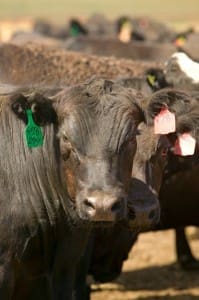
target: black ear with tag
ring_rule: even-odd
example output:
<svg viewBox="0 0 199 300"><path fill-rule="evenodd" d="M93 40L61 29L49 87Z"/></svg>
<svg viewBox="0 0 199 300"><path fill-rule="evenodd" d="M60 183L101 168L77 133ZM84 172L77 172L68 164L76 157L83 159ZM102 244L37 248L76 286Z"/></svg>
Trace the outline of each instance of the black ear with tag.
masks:
<svg viewBox="0 0 199 300"><path fill-rule="evenodd" d="M40 126L43 126L52 123L56 123L57 121L57 117L56 113L54 109L52 100L46 98L42 95L36 93L29 96L26 96L22 94L16 94L11 97L11 107L14 113L22 120L26 123L27 123L27 117L26 110L29 109L32 111L33 118L36 124Z"/></svg>
<svg viewBox="0 0 199 300"><path fill-rule="evenodd" d="M169 86L169 85L166 81L164 73L160 68L151 68L147 70L146 74L147 82L154 92L158 90Z"/></svg>
<svg viewBox="0 0 199 300"><path fill-rule="evenodd" d="M16 94L11 97L11 107L13 112L17 115L19 119L21 119L26 123L27 123L26 110L30 108L26 98L24 95L20 94Z"/></svg>
<svg viewBox="0 0 199 300"><path fill-rule="evenodd" d="M167 108L170 112L175 113L176 117L178 117L185 114L189 112L190 110L192 99L189 95L184 92L179 90L172 89L166 88L168 89L163 89L154 93L151 97L148 107L147 111L148 121L149 124L154 122L153 121L154 117L159 114L162 109L166 109Z"/></svg>

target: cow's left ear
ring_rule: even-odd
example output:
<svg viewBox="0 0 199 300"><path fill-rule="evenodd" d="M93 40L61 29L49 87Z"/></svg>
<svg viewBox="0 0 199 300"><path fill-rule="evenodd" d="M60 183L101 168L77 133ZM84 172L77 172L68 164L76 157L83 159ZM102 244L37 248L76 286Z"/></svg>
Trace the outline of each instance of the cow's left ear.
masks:
<svg viewBox="0 0 199 300"><path fill-rule="evenodd" d="M153 125L155 117L159 116L162 112L162 111L167 110L175 115L176 118L180 117L183 113L183 115L189 112L192 104L192 100L193 100L190 96L182 91L168 88L155 92L148 101L147 114L147 122L149 125Z"/></svg>
<svg viewBox="0 0 199 300"><path fill-rule="evenodd" d="M46 97L41 94L37 93L34 93L28 96L21 93L17 94L15 94L11 96L11 107L13 112L21 119L26 123L27 123L27 110L31 110L32 112L33 118L37 125L42 126L44 126L51 123L56 123L57 121L57 116L55 110L53 106L53 101L49 98Z"/></svg>

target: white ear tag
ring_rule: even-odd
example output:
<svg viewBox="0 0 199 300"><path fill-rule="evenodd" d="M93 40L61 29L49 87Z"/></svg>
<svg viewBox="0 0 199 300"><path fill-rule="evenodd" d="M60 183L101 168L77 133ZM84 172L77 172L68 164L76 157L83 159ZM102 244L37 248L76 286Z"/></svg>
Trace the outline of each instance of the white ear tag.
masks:
<svg viewBox="0 0 199 300"><path fill-rule="evenodd" d="M196 140L188 133L183 133L185 134L181 134L176 141L174 148L174 154L184 156L193 155L195 151L196 144Z"/></svg>
<svg viewBox="0 0 199 300"><path fill-rule="evenodd" d="M175 114L170 112L167 108L163 109L162 109L159 114L155 117L154 122L154 133L157 134L166 134L177 131L176 130L176 127Z"/></svg>

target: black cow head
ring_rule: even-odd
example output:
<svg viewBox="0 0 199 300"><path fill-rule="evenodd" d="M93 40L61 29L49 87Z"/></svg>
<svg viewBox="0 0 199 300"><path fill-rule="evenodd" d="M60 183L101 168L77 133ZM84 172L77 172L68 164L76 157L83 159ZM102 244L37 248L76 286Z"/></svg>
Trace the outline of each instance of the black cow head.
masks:
<svg viewBox="0 0 199 300"><path fill-rule="evenodd" d="M129 221L130 227L134 228L134 221L138 225L142 215L142 223L140 223L140 227L149 228L157 222L158 218L157 201L159 192L165 172L168 168L171 152L175 154L182 155L179 150L176 151L179 139L185 134L191 139L195 138L198 141L199 117L199 109L197 99L193 98L181 91L165 89L153 94L149 102L144 104L146 108L145 110L147 115L146 119L148 124L141 123L138 127L139 134L137 136L137 151L134 160L132 172L132 176L141 182L147 184L149 189L136 189L131 189L129 196L132 201L128 201L130 223ZM161 115L162 112L167 110L174 115L171 116L174 117L176 125L172 133L155 134L154 129L155 128L154 121L156 117ZM131 218L131 208L133 213L136 209L137 214ZM145 206L140 204L147 198ZM169 117L167 122L172 122L172 118ZM170 123L168 128L171 129L171 123ZM136 222L135 217L139 217ZM185 138L185 144L187 142Z"/></svg>
<svg viewBox="0 0 199 300"><path fill-rule="evenodd" d="M26 116L25 111L28 107L32 110L34 119L37 124L41 126L45 126L49 123L54 123L56 128L59 147L60 162L62 173L70 198L74 203L79 215L83 219L87 219L95 221L112 221L124 217L126 213L126 197L130 183L133 158L136 151L136 131L138 124L145 119L141 109L136 102L136 97L131 91L109 81L101 79L93 79L88 82L68 89L64 89L59 93L50 99L40 94L34 94L33 96L15 95L12 102L12 109L18 116L26 122Z"/></svg>
<svg viewBox="0 0 199 300"><path fill-rule="evenodd" d="M138 145L138 150L135 157L133 175L134 175L151 185L158 192L161 184L163 172L167 164L167 158L168 160L167 152L170 151L177 154L176 149L179 138L183 135L187 134L198 140L199 118L199 108L197 99L193 98L184 92L172 89L164 89L153 94L149 102L147 110L147 120L149 126L140 123L140 134L137 139ZM154 134L154 120L163 110L168 110L169 112L174 114L176 124L175 129L170 132L162 134ZM169 118L168 123L173 122Z"/></svg>

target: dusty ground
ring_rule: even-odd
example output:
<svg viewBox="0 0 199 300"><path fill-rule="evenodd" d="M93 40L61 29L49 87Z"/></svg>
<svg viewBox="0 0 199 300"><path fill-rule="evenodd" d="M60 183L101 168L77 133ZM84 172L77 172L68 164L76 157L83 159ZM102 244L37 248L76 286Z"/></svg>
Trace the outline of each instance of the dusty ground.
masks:
<svg viewBox="0 0 199 300"><path fill-rule="evenodd" d="M139 239L135 246L129 255L129 259L125 263L123 269L123 274L118 279L118 280L109 284L97 285L93 285L92 300L173 300L199 300L199 272L183 272L175 262L174 239L174 232L170 230L168 231L161 231L154 233L147 233L140 235ZM191 243L192 249L195 255L199 258L199 238L189 234L192 238Z"/></svg>

